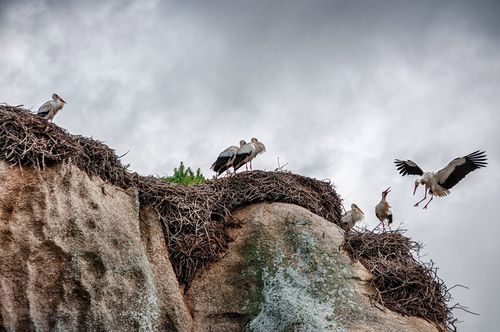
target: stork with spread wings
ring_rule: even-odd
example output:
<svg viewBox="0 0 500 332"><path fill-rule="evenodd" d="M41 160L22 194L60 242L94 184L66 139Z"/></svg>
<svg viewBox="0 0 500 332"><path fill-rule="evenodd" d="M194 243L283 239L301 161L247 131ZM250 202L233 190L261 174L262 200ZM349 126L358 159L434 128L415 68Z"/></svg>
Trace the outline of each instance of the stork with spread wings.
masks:
<svg viewBox="0 0 500 332"><path fill-rule="evenodd" d="M478 150L465 156L456 158L447 164L447 166L437 172L424 172L414 161L408 160L407 161L396 159L395 162L397 169L402 176L409 175L417 175L420 177L416 179L413 194L415 195L416 189L420 184L425 185L425 197L414 205L416 207L427 198L427 190L431 196L430 200L423 206L425 210L435 196L447 196L450 192L449 190L465 177L469 173L479 168L486 167L487 163L486 152Z"/></svg>

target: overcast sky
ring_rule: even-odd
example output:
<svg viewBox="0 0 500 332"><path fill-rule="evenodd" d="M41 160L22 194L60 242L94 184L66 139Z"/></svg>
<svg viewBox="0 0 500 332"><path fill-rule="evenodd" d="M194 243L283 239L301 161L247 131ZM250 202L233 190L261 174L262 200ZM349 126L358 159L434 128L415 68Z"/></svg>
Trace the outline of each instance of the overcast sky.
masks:
<svg viewBox="0 0 500 332"><path fill-rule="evenodd" d="M222 149L255 136L265 143L268 152L254 160L254 168L275 170L278 156L289 171L333 181L348 207L354 201L367 213L367 225L376 226L374 209L384 188L393 187L389 197L397 225L403 223L413 239L424 243L425 260L433 259L447 285L462 284L471 289L454 289L454 299L482 316L455 313L464 322L458 327L463 331L495 331L500 325L500 228L499 215L500 151L500 1L123 1L74 1L0 1L0 101L36 109L56 91L68 103L54 121L74 134L83 134L105 142L120 154L130 151L123 160L139 173L158 175L169 173L181 161L211 177L210 166ZM487 151L489 167L471 173L451 190L451 196L435 199L426 211L412 205L423 196L423 189L412 197L413 177L399 177L393 164L395 158L416 160L424 170L438 170L454 158L481 149Z"/></svg>

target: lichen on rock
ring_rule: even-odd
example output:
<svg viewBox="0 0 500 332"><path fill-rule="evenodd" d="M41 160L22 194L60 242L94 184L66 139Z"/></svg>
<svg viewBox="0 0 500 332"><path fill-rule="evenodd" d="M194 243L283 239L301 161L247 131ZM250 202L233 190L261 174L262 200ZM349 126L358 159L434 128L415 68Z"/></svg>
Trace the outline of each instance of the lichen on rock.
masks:
<svg viewBox="0 0 500 332"><path fill-rule="evenodd" d="M279 203L261 203L237 210L234 215L241 223L241 228L235 228L230 233L233 240L226 255L208 269L197 274L187 294L192 305L194 330L233 331L395 331L437 331L434 326L422 320L414 321L389 311L383 312L373 307L369 297L371 290L363 284L371 275L358 263L352 262L341 248L343 237L342 231L337 226L298 206Z"/></svg>
<svg viewBox="0 0 500 332"><path fill-rule="evenodd" d="M265 265L256 269L263 269L262 278L263 286L261 290L262 294L261 310L248 326L249 331L342 331L346 329L343 321L345 316L359 316L359 309L355 304L355 298L354 289L350 286L347 262L342 261L340 255L330 248L319 247L317 236L307 228L311 221L303 218L292 220L288 217L284 222L286 226L283 239L271 242L275 246L268 250L268 260L260 259ZM265 240L263 240L263 246L267 246Z"/></svg>

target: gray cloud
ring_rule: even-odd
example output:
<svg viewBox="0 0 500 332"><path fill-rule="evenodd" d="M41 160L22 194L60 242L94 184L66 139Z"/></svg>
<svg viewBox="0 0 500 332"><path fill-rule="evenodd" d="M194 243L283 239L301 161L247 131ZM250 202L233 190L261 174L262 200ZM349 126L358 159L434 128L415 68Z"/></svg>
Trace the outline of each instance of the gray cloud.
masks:
<svg viewBox="0 0 500 332"><path fill-rule="evenodd" d="M493 330L498 324L497 282L500 269L498 262L500 225L496 222L499 178L500 92L500 4L495 1L421 1L417 2L385 1L272 1L148 1L124 1L72 3L56 1L0 2L0 69L0 101L36 108L57 91L68 103L55 122L73 133L80 133L106 142L120 154L130 150L124 161L143 174L166 174L182 160L210 175L209 167L220 150L254 135L267 144L268 152L255 160L255 167L271 170L277 167L277 157L290 170L318 178L330 178L349 205L353 200L367 212L379 201L381 191L392 185L390 197L397 223L404 222L412 237L426 244L424 252L440 266L440 276L450 285L460 282L471 289L454 291L455 300L482 314L478 317L457 313L465 322L460 326L464 331ZM488 167L473 173L456 186L449 197L434 200L427 212L411 206L424 192L411 196L413 178L399 178L392 163L394 158L411 158L428 170L437 170L452 159L478 149L486 149L489 159ZM376 225L375 216L366 219L371 228Z"/></svg>

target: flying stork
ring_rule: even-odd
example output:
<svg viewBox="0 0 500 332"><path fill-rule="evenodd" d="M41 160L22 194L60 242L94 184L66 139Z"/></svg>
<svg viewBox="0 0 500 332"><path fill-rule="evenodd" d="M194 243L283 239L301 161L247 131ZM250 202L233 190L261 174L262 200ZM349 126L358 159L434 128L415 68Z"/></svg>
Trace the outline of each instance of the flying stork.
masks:
<svg viewBox="0 0 500 332"><path fill-rule="evenodd" d="M347 211L345 215L343 215L341 220L342 224L346 230L347 231L351 230L355 224L356 223L364 219L364 213L356 204L352 203L351 206L351 210Z"/></svg>
<svg viewBox="0 0 500 332"><path fill-rule="evenodd" d="M388 188L382 192L382 197L381 201L377 204L375 208L375 212L377 217L380 221L382 225L383 231L385 230L385 226L384 221L387 220L389 225L392 223L393 219L391 207L387 201L386 198L388 194L390 191L390 187Z"/></svg>
<svg viewBox="0 0 500 332"><path fill-rule="evenodd" d="M395 162L397 169L402 176L409 175L419 175L419 178L416 179L413 194L415 195L417 188L420 184L425 185L425 197L413 206L416 207L427 198L427 190L431 196L428 202L423 207L425 210L435 196L446 196L450 193L449 189L453 187L469 173L479 168L486 167L487 163L486 152L478 150L465 156L456 158L447 164L448 165L437 172L425 172L414 162L410 160L405 161L396 159Z"/></svg>
<svg viewBox="0 0 500 332"><path fill-rule="evenodd" d="M66 102L60 97L56 94L54 94L56 93L52 94L52 100L46 102L38 109L37 114L37 115L41 116L45 119L52 122L55 116L63 107Z"/></svg>
<svg viewBox="0 0 500 332"><path fill-rule="evenodd" d="M218 175L222 174L222 173L230 168L233 164L233 162L239 149L237 146L230 146L220 153L218 157L211 167L217 174ZM240 140L240 147L244 146L247 142L244 140Z"/></svg>
<svg viewBox="0 0 500 332"><path fill-rule="evenodd" d="M266 151L265 145L256 138L251 138L251 142L244 145L237 151L235 159L233 163L234 172L235 171L245 164L250 163L250 170L252 170L252 164L251 162L257 155ZM248 167L245 169L248 170Z"/></svg>

